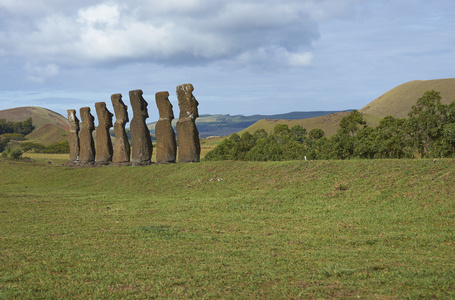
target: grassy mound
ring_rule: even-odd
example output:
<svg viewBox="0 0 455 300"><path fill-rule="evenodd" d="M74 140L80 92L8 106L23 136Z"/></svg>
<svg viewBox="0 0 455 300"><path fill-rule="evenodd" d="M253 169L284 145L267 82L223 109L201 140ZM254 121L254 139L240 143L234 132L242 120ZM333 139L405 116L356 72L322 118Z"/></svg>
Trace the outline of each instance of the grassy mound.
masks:
<svg viewBox="0 0 455 300"><path fill-rule="evenodd" d="M393 160L353 161L236 162L229 161L191 164L156 165L145 167L116 167L70 168L36 164L0 162L0 215L0 298L293 298L455 298L455 208L454 160Z"/></svg>

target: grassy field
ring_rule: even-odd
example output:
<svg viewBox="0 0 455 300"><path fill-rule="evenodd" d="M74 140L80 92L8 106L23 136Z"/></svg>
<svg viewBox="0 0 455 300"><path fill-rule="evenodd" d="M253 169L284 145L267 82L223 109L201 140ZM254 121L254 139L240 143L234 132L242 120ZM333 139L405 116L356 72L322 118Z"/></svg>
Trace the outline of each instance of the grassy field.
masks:
<svg viewBox="0 0 455 300"><path fill-rule="evenodd" d="M49 164L0 161L0 299L25 298L249 298L364 298L375 299L455 298L455 160L354 160L348 161L238 162L231 161L189 164L155 165L144 167L103 167L79 168L57 167Z"/></svg>

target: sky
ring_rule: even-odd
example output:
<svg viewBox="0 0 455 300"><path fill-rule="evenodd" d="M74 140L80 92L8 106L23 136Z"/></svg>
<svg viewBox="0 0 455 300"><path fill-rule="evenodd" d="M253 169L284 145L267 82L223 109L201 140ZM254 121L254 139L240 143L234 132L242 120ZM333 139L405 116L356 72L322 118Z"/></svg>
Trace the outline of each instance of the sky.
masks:
<svg viewBox="0 0 455 300"><path fill-rule="evenodd" d="M0 110L24 106L36 106L48 108L66 116L66 110L89 106L95 115L94 102L106 102L109 110L113 111L110 99L111 94L122 93L125 104L129 105L128 91L142 88L149 108L150 121L159 119L155 103L155 92L169 91L174 113L178 117L178 103L175 91L178 84L193 83L194 95L199 103L199 114L266 115L299 111L318 111L359 109L394 87L409 81L448 78L455 78L455 0L178 0L102 0L0 0Z"/></svg>

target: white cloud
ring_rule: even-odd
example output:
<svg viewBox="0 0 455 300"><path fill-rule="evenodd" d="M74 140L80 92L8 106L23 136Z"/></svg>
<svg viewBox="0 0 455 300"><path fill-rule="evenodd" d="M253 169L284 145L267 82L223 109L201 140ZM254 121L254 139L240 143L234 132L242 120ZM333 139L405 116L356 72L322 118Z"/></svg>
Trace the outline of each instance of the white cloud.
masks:
<svg viewBox="0 0 455 300"><path fill-rule="evenodd" d="M107 27L111 27L119 23L120 16L119 5L100 4L95 6L90 7L79 10L78 17L77 21L86 26L92 26L103 25Z"/></svg>
<svg viewBox="0 0 455 300"><path fill-rule="evenodd" d="M289 53L289 57L288 59L289 65L296 67L306 67L311 65L313 58L313 54L310 52L304 52L302 53Z"/></svg>
<svg viewBox="0 0 455 300"><path fill-rule="evenodd" d="M91 1L85 0L70 4L52 0L48 1L38 0L28 5L29 1L21 0L0 0L0 9L9 12L3 21L6 25L0 32L1 42L9 46L1 51L22 58L31 65L44 69L50 65L68 66L115 65L131 62L148 61L171 65L188 64L205 64L217 61L241 63L241 67L252 64L254 68L299 67L308 67L312 63L311 44L319 38L318 26L315 20L344 13L349 5L357 0L289 0L275 1L241 0L221 0L217 1L201 0L133 0L121 4L117 1Z"/></svg>

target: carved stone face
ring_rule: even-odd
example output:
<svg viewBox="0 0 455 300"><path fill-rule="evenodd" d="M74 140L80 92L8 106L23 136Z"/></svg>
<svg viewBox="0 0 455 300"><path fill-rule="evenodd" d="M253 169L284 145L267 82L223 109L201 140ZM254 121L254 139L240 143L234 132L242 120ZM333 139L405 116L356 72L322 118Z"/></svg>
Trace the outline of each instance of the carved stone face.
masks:
<svg viewBox="0 0 455 300"><path fill-rule="evenodd" d="M99 124L109 128L113 126L112 121L113 114L109 111L107 110L105 102L98 102L94 104L96 105L95 106L99 122Z"/></svg>
<svg viewBox="0 0 455 300"><path fill-rule="evenodd" d="M120 94L115 94L111 96L111 100L113 105L116 118L116 122L123 123L125 123L129 121L129 119L127 111L128 107L124 103L122 100L122 95Z"/></svg>
<svg viewBox="0 0 455 300"><path fill-rule="evenodd" d="M140 100L140 104L141 114L144 118L145 119L149 117L148 112L148 104L142 96L141 96Z"/></svg>
<svg viewBox="0 0 455 300"><path fill-rule="evenodd" d="M87 128L92 131L95 129L94 122L94 118L91 114L90 111L90 107L84 107L80 109L80 113L81 117L82 125L83 128Z"/></svg>
<svg viewBox="0 0 455 300"><path fill-rule="evenodd" d="M192 93L191 94L191 101L190 99L191 107L191 114L192 114L194 119L198 117L199 117L198 111L198 107L199 103L198 102Z"/></svg>
<svg viewBox="0 0 455 300"><path fill-rule="evenodd" d="M79 130L79 121L77 117L76 116L76 110L72 109L68 109L67 112L68 120L70 125L70 129L71 131L75 131Z"/></svg>
<svg viewBox="0 0 455 300"><path fill-rule="evenodd" d="M148 118L149 117L147 108L148 104L142 96L143 93L142 90L129 91L131 104L132 107L134 116L141 116L144 120Z"/></svg>
<svg viewBox="0 0 455 300"><path fill-rule="evenodd" d="M199 117L198 112L198 108L199 103L198 102L192 93L195 88L190 84L183 84L178 86L177 87L177 94L179 103L180 113L179 117L184 118L188 117L194 120Z"/></svg>
<svg viewBox="0 0 455 300"><path fill-rule="evenodd" d="M173 107L169 100L169 93L166 91L162 91L164 92L160 92L156 93L156 103L159 111L159 115L160 119L170 119L170 120L174 119L173 108Z"/></svg>

